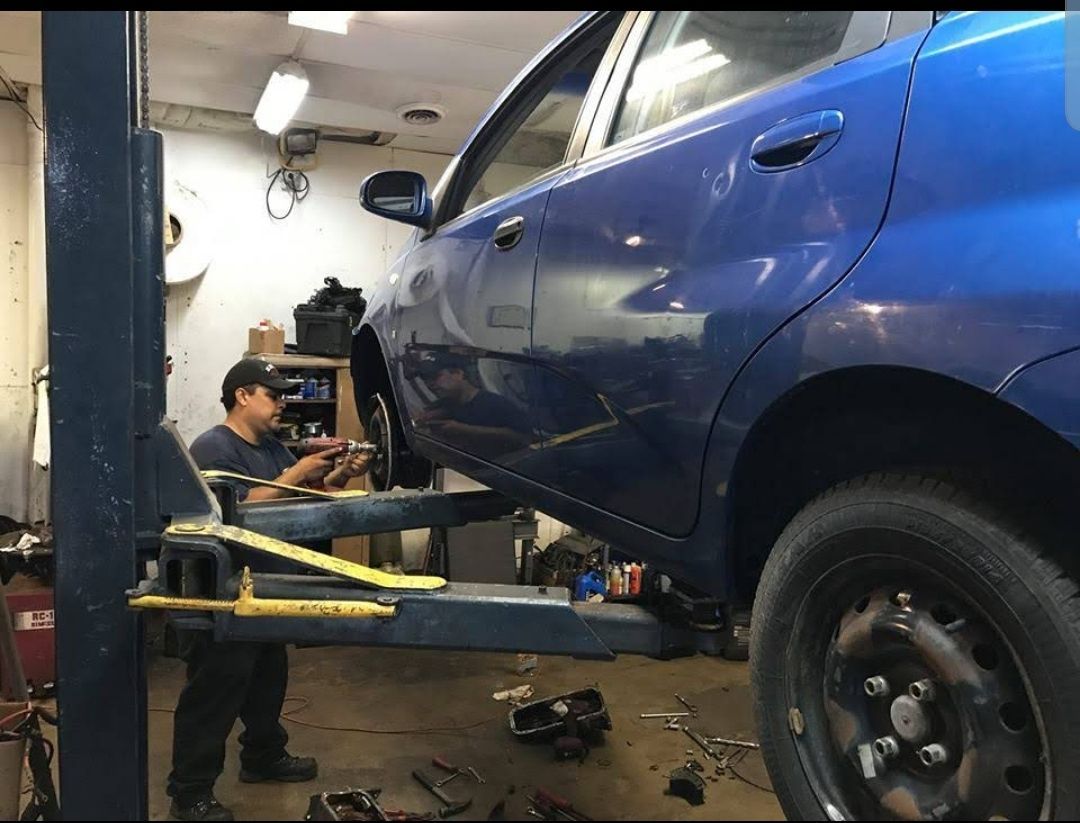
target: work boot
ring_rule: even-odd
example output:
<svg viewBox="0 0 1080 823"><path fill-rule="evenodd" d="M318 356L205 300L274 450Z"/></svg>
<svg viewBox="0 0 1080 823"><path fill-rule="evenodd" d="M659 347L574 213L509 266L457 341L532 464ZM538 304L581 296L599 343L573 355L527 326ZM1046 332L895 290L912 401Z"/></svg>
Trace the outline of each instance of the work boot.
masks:
<svg viewBox="0 0 1080 823"><path fill-rule="evenodd" d="M239 775L240 782L252 783L268 781L293 782L304 782L314 779L318 772L316 759L309 757L296 757L286 754L277 760L269 764L256 768L243 766Z"/></svg>
<svg viewBox="0 0 1080 823"><path fill-rule="evenodd" d="M188 800L183 800L179 798L173 798L170 809L170 815L173 819L188 821L234 821L234 816L230 810L219 803L211 793Z"/></svg>

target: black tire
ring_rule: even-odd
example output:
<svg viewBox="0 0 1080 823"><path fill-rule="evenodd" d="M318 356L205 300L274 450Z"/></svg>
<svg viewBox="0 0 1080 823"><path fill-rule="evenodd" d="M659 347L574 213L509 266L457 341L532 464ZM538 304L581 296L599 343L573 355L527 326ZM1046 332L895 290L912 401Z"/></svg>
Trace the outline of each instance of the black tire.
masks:
<svg viewBox="0 0 1080 823"><path fill-rule="evenodd" d="M371 482L377 490L388 490L398 486L406 488L423 488L431 485L434 467L431 462L412 453L408 446L393 399L388 393L371 395L365 404L364 413L364 423L368 438L383 447L370 471Z"/></svg>
<svg viewBox="0 0 1080 823"><path fill-rule="evenodd" d="M762 753L781 806L789 819L885 819L931 816L947 819L1080 819L1080 620L1078 585L1049 553L999 513L972 496L932 478L878 474L839 484L806 506L787 526L771 553L758 586L751 644L751 675ZM917 689L898 672L908 672L925 660L928 676L940 676L936 703L917 703L918 739L904 715L891 714L901 689ZM905 750L876 760L867 737L879 733L881 724L891 725ZM945 765L920 764L922 746L953 733L956 743ZM876 703L871 683L858 677L890 666L889 693ZM911 800L898 795L882 800L895 785L916 786Z"/></svg>

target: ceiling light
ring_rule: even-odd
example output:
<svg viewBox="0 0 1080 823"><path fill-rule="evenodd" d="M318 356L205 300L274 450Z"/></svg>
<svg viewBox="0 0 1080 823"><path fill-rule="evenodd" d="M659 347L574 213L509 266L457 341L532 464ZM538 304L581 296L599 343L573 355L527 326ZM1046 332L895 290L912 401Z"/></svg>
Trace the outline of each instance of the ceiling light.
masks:
<svg viewBox="0 0 1080 823"><path fill-rule="evenodd" d="M305 27L343 35L348 33L348 23L354 13L353 11L289 11L288 21L290 25Z"/></svg>
<svg viewBox="0 0 1080 823"><path fill-rule="evenodd" d="M295 114L309 87L309 81L301 65L294 61L289 60L282 63L273 73L260 99L254 115L255 122L258 128L271 134L279 134Z"/></svg>

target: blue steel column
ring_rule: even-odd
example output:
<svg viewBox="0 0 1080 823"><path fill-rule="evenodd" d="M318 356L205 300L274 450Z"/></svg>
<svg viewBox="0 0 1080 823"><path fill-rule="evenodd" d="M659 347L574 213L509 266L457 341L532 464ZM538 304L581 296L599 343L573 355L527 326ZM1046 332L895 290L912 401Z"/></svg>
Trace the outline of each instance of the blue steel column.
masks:
<svg viewBox="0 0 1080 823"><path fill-rule="evenodd" d="M56 606L61 798L65 819L146 819L145 684L141 622L125 605L124 590L135 585L135 448L133 318L131 102L129 69L133 35L127 12L46 12L42 15L44 100L46 123L46 226L52 428L52 506L56 545Z"/></svg>

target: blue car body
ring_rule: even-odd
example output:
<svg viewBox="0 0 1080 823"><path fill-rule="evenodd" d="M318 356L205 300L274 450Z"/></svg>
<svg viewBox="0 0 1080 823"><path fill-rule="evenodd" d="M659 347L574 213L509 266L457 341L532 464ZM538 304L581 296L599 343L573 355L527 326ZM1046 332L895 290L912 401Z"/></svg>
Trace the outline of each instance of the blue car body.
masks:
<svg viewBox="0 0 1080 823"><path fill-rule="evenodd" d="M411 449L578 526L719 598L747 597L738 577L740 533L753 533L754 505L786 478L775 463L764 478L752 462L785 414L813 435L811 412L831 421L873 387L901 405L957 393L1080 448L1080 134L1066 122L1063 13L949 12L936 21L929 13L862 12L870 35L850 55L794 79L683 116L608 146L597 132L623 57L616 44L584 98L596 106L592 123L579 124L562 165L453 218L416 231L374 292L353 349L360 396L377 384L372 358L382 363ZM468 364L492 400L491 438L463 436L460 427L424 425L438 396L417 377L416 363L443 355ZM436 212L477 142L500 128L500 114L564 41L599 19L587 14L538 56L490 109L432 194ZM803 131L819 135L811 156L776 169L754 160ZM509 250L491 243L498 228L519 217L524 230ZM640 16L620 24L627 44L648 21Z"/></svg>

